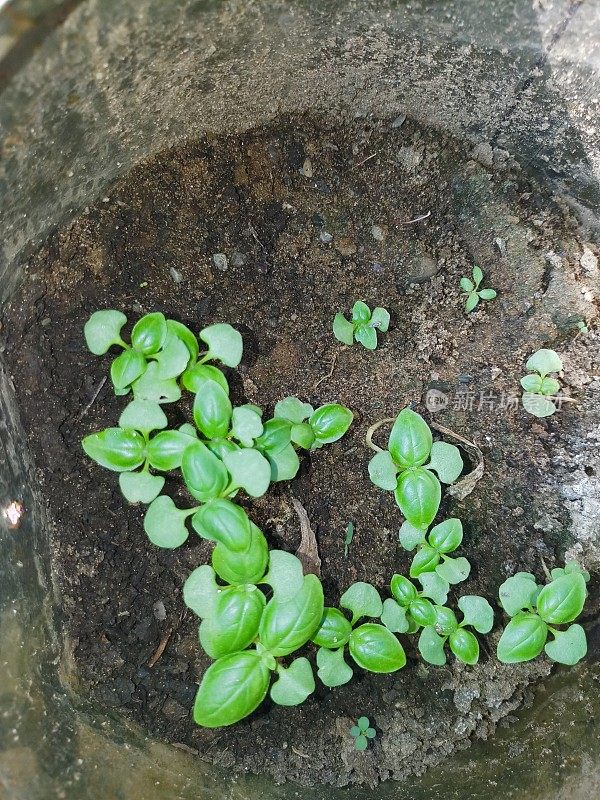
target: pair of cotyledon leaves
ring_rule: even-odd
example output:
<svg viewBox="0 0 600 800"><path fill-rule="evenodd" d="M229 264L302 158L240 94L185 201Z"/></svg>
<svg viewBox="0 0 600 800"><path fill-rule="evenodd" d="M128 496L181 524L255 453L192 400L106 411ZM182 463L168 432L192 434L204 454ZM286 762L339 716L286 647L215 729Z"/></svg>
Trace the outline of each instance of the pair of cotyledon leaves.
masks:
<svg viewBox="0 0 600 800"><path fill-rule="evenodd" d="M421 416L409 408L404 408L396 418L388 439L388 450L379 451L369 462L369 474L372 482L380 488L394 492L396 501L406 519L415 529L426 530L436 516L441 500L441 489L440 482L453 483L462 472L463 462L458 448L445 442L434 442L430 428Z"/></svg>

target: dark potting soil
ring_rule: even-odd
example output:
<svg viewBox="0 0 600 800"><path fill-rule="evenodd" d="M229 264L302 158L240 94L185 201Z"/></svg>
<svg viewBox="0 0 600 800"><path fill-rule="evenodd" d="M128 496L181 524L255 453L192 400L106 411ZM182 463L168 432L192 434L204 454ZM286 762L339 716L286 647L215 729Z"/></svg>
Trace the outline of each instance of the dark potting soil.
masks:
<svg viewBox="0 0 600 800"><path fill-rule="evenodd" d="M513 571L553 568L569 545L569 518L558 489L585 437L584 417L575 403L543 422L525 414L516 401L526 358L541 346L553 346L565 357L564 391L583 399L593 370L592 334L575 338L575 320L597 313L582 293L576 224L501 151L486 150L495 167L479 163L455 141L406 121L401 127L359 121L339 128L323 120L302 119L235 137L215 137L163 153L135 169L96 204L54 235L30 261L25 288L2 316L2 336L51 523L55 574L61 597L65 637L76 664L74 688L138 722L153 735L183 745L223 767L311 784L374 783L419 773L477 737L491 736L497 723L533 699L532 685L551 670L545 657L527 665L503 666L493 657L498 631L482 642L482 662L471 668L450 659L446 667L431 668L418 661L414 638L402 637L410 664L396 675L373 676L356 669L353 682L332 691L321 686L301 707L286 709L266 703L250 718L228 729L204 730L193 726L190 711L199 679L208 662L197 645L197 620L182 602L181 587L190 570L210 559L210 545L194 535L175 552L151 546L142 529L144 508L126 505L113 475L86 459L79 444L83 435L115 424L127 400L114 397L106 377L111 357L96 358L86 350L81 329L91 311L112 306L125 312L132 324L140 314L158 309L197 330L215 321L229 321L242 332L246 349L241 366L228 374L235 402L255 402L270 412L277 400L292 393L315 404L338 400L353 409L356 421L343 440L305 457L295 481L274 485L263 499L243 502L273 547L296 551L301 529L290 499L300 500L318 537L326 599L332 605L353 580L371 581L385 593L393 572L407 572L411 557L397 544L401 515L392 498L368 482L365 429L410 403L425 416L478 444L484 459L484 475L462 502L445 496L439 516L459 515L466 530L461 553L474 565L470 578L450 595L481 593L493 603L500 583ZM389 308L393 319L376 352L340 346L330 331L335 311L348 311L357 298ZM478 262L499 297L466 316L458 283ZM378 734L366 753L356 753L348 730L357 716L368 715ZM342 540L350 520L356 532L346 557ZM185 410L166 407L172 423L184 422ZM438 410L432 410L432 390L437 392ZM469 471L476 464L465 450Z"/></svg>

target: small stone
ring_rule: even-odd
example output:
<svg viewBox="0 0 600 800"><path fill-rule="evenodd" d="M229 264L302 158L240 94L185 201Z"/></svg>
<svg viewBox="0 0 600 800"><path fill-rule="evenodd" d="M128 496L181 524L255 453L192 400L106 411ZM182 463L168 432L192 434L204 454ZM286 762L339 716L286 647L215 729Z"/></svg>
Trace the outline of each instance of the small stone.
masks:
<svg viewBox="0 0 600 800"><path fill-rule="evenodd" d="M162 600L158 600L160 601L155 602L153 606L153 612L154 616L157 621L163 621L166 619L167 615L165 606Z"/></svg>
<svg viewBox="0 0 600 800"><path fill-rule="evenodd" d="M593 273L598 270L598 259L595 255L590 248L584 245L584 251L580 258L580 263L583 268L588 272Z"/></svg>
<svg viewBox="0 0 600 800"><path fill-rule="evenodd" d="M481 142L475 146L471 153L471 157L483 166L487 168L492 168L493 164L493 147L487 142Z"/></svg>
<svg viewBox="0 0 600 800"><path fill-rule="evenodd" d="M401 113L392 123L392 128L399 128L402 126L406 119L406 115L402 114Z"/></svg>
<svg viewBox="0 0 600 800"><path fill-rule="evenodd" d="M234 251L231 257L232 266L237 267L242 267L246 264L247 260L247 256L243 253L238 251Z"/></svg>
<svg viewBox="0 0 600 800"><path fill-rule="evenodd" d="M50 325L51 324L51 320L48 316L41 321L41 325L42 327L46 327Z"/></svg>
<svg viewBox="0 0 600 800"><path fill-rule="evenodd" d="M324 231L321 231L319 236L320 240L324 243L330 243L333 239L333 235L328 232L323 230Z"/></svg>
<svg viewBox="0 0 600 800"><path fill-rule="evenodd" d="M341 255L346 257L353 255L357 252L357 245L349 238L345 237L340 239L335 246L337 250Z"/></svg>
<svg viewBox="0 0 600 800"><path fill-rule="evenodd" d="M371 229L371 234L376 241L383 241L385 237L385 231L381 226L377 225L373 225Z"/></svg>
<svg viewBox="0 0 600 800"><path fill-rule="evenodd" d="M304 176L308 178L313 178L314 172L311 160L308 157L304 162L301 171Z"/></svg>
<svg viewBox="0 0 600 800"><path fill-rule="evenodd" d="M227 256L223 253L214 253L213 256L213 261L214 265L218 270L223 271L227 271L228 267L228 261Z"/></svg>
<svg viewBox="0 0 600 800"><path fill-rule="evenodd" d="M174 267L170 267L169 270L172 279L174 283L178 284L182 282L183 278L182 274L176 269Z"/></svg>

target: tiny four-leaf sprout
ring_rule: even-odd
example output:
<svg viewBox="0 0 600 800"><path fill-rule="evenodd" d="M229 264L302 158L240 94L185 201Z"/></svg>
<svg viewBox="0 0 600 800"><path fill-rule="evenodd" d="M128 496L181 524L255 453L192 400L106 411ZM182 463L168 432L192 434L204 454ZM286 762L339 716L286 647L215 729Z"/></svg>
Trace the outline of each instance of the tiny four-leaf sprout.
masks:
<svg viewBox="0 0 600 800"><path fill-rule="evenodd" d="M545 417L553 415L557 409L555 403L549 398L557 394L560 388L559 381L550 373L559 373L563 368L562 360L556 352L550 349L540 349L530 357L526 363L526 367L531 373L521 378L520 382L523 389L522 404L526 411L537 417Z"/></svg>
<svg viewBox="0 0 600 800"><path fill-rule="evenodd" d="M474 266L472 272L472 280L466 277L461 278L460 283L460 287L466 295L465 310L468 313L474 310L478 304L480 300L492 300L498 295L494 289L479 289L480 284L483 279L483 273L479 266Z"/></svg>
<svg viewBox="0 0 600 800"><path fill-rule="evenodd" d="M352 345L354 341L360 342L366 349L375 350L378 343L376 331L387 332L390 320L389 312L385 308L378 307L371 311L363 301L357 301L354 305L352 311L352 320L348 321L342 313L336 313L333 322L333 331L336 339L345 345Z"/></svg>
<svg viewBox="0 0 600 800"><path fill-rule="evenodd" d="M376 735L375 729L371 727L369 718L365 716L361 716L350 730L350 734L354 739L355 750L362 751L366 750L370 739L374 739Z"/></svg>

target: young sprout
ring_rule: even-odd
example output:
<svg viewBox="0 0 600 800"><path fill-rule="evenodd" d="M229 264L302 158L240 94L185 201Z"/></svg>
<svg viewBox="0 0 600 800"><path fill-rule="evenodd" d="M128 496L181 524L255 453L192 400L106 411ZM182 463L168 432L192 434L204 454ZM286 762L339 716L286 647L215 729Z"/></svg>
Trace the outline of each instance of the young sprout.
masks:
<svg viewBox="0 0 600 800"><path fill-rule="evenodd" d="M532 373L523 377L520 382L523 389L522 404L526 411L535 416L541 418L553 415L556 411L556 405L548 398L557 394L560 388L560 383L550 374L560 372L563 367L562 361L555 351L548 349L540 349L530 357L526 363L526 368Z"/></svg>
<svg viewBox="0 0 600 800"><path fill-rule="evenodd" d="M369 718L365 716L361 716L350 730L350 734L354 739L355 750L362 751L367 749L369 740L375 738L376 732L374 728L370 727L370 722Z"/></svg>
<svg viewBox="0 0 600 800"><path fill-rule="evenodd" d="M497 656L502 663L520 663L534 659L544 650L551 659L559 663L571 666L581 660L587 652L587 643L584 629L578 624L573 624L582 612L587 595L586 584L590 576L575 561L566 563L564 568L553 569L550 574L550 581L544 586L539 586L531 573L520 572L507 579L499 588L499 602L510 619L498 643ZM547 641L549 632L554 640Z"/></svg>
<svg viewBox="0 0 600 800"><path fill-rule="evenodd" d="M358 300L354 305L352 311L352 320L348 321L342 313L336 313L333 322L333 331L336 339L346 345L352 345L354 341L360 342L366 349L372 350L376 349L378 343L376 331L387 332L390 320L390 315L386 309L379 307L375 308L372 312L364 302Z"/></svg>
<svg viewBox="0 0 600 800"><path fill-rule="evenodd" d="M344 538L344 557L347 558L348 556L349 548L353 540L354 534L354 526L352 522L349 522L346 528Z"/></svg>
<svg viewBox="0 0 600 800"><path fill-rule="evenodd" d="M461 278L460 283L460 287L466 295L465 310L468 314L475 309L480 300L492 300L498 295L494 289L479 289L480 284L484 276L482 271L479 266L474 266L472 272L472 280L466 277Z"/></svg>

